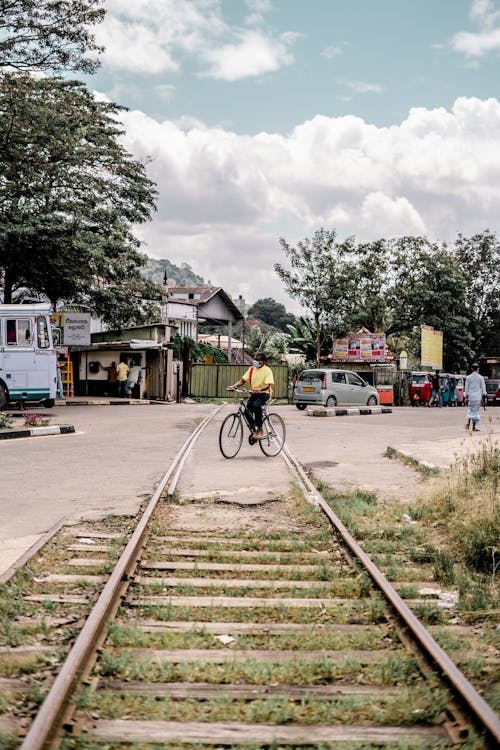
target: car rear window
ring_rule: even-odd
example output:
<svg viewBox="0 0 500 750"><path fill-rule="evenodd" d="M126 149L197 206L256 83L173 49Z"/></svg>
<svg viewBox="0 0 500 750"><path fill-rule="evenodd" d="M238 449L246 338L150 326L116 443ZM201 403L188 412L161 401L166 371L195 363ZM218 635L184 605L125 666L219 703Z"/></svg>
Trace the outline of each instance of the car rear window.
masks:
<svg viewBox="0 0 500 750"><path fill-rule="evenodd" d="M301 373L299 380L304 381L302 380L315 381L323 381L323 372L316 370L306 370Z"/></svg>

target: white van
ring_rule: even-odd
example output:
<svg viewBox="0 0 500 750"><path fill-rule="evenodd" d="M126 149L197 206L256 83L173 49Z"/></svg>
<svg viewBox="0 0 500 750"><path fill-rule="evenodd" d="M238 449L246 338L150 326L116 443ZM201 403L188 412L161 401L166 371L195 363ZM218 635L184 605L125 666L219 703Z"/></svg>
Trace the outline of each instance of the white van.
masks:
<svg viewBox="0 0 500 750"><path fill-rule="evenodd" d="M50 322L50 304L39 303L22 305L8 304L0 305L0 410L7 408L9 402L43 401L47 408L53 407L56 394L57 366L57 354L54 347Z"/></svg>

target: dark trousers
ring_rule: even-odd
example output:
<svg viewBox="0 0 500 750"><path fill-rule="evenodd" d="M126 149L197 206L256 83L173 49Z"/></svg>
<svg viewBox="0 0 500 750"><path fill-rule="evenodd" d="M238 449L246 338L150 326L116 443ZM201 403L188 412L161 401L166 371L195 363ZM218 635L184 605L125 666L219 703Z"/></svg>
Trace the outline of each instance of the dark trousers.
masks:
<svg viewBox="0 0 500 750"><path fill-rule="evenodd" d="M126 398L128 394L127 393L127 381L125 380L123 381L117 381L117 393L118 397L121 397Z"/></svg>
<svg viewBox="0 0 500 750"><path fill-rule="evenodd" d="M255 427L260 430L262 426L262 408L265 403L269 400L269 394L264 393L260 393L251 395L247 403L247 408L251 415Z"/></svg>

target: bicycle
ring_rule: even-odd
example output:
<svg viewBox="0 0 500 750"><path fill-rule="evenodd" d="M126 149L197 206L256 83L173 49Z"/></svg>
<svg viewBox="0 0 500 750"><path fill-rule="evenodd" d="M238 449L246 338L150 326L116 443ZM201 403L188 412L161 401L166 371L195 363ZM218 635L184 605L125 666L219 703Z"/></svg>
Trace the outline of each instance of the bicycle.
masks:
<svg viewBox="0 0 500 750"><path fill-rule="evenodd" d="M264 434L262 438L253 438L253 431L254 427L252 417L246 406L246 400L250 395L250 391L245 389L229 388L227 390L242 394L237 411L227 416L221 426L219 434L219 445L222 455L229 459L234 458L238 453L241 447L243 439L243 422L247 425L250 433L248 440L251 446L258 442L261 450L266 456L273 457L279 454L284 447L286 431L283 419L277 413L268 413L265 404L263 408L263 420L262 427Z"/></svg>

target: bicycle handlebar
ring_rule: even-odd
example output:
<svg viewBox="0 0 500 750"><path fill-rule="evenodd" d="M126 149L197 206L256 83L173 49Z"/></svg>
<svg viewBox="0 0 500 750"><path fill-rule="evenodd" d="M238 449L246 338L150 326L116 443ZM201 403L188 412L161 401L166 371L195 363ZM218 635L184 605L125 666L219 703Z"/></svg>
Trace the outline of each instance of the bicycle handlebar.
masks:
<svg viewBox="0 0 500 750"><path fill-rule="evenodd" d="M234 387L227 386L226 389L228 391L242 394L246 395L250 395L251 391L247 389L243 389Z"/></svg>

